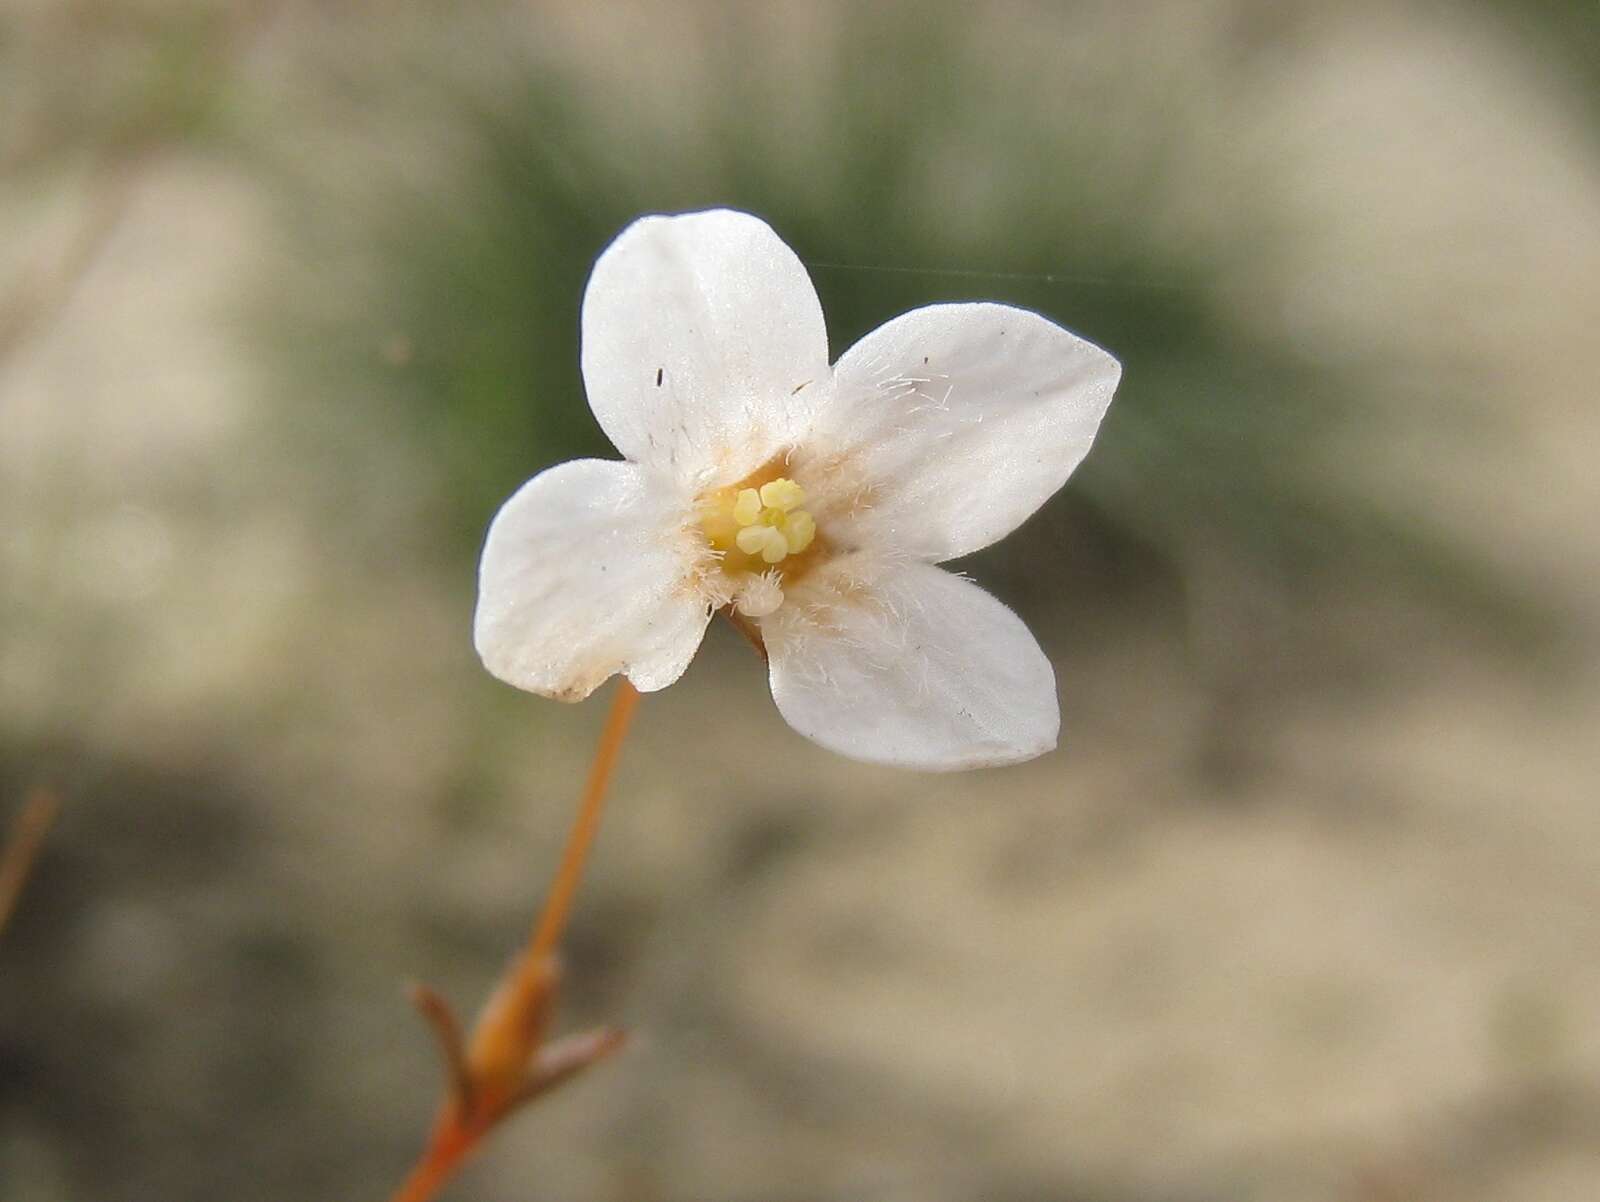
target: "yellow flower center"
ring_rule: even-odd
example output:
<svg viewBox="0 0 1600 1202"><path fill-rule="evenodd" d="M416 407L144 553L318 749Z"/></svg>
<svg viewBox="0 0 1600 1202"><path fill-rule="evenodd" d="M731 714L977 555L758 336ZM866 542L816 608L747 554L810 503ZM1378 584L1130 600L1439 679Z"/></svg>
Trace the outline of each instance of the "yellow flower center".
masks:
<svg viewBox="0 0 1600 1202"><path fill-rule="evenodd" d="M777 564L789 556L804 551L815 538L815 523L810 513L799 507L805 500L805 493L794 481L781 477L763 484L759 489L746 487L737 493L731 513L738 528L735 537L736 546L747 555L759 555L766 564Z"/></svg>
<svg viewBox="0 0 1600 1202"><path fill-rule="evenodd" d="M735 485L703 497L700 504L701 528L709 545L719 554L722 571L729 579L735 606L748 616L759 617L775 611L783 599L782 582L797 567L795 559L814 544L817 523L804 507L806 497L802 488L793 480L779 475L762 480L763 471Z"/></svg>

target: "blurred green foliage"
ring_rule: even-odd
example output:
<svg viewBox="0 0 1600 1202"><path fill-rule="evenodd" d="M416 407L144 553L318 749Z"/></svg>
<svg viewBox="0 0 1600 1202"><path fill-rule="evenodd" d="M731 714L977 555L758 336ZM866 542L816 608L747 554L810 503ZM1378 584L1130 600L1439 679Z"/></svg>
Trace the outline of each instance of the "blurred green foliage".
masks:
<svg viewBox="0 0 1600 1202"><path fill-rule="evenodd" d="M1491 1054L1519 1071L1571 1068L1566 1013L1585 1013L1582 943L1582 824L1582 762L1545 772L1576 712L1558 692L1527 716L1512 693L1498 742L1446 769L1440 762L1486 729L1475 707L1402 730L1396 740L1432 741L1410 777L1381 769L1410 752L1373 737L1367 707L1322 702L1337 740L1254 789L1224 786L1276 750L1237 692L1276 719L1285 693L1267 676L1338 610L1290 594L1354 584L1505 635L1548 631L1533 600L1339 466L1371 438L1385 363L1316 358L1237 309L1239 266L1282 251L1269 201L1240 179L1217 237L1185 237L1169 218L1185 152L1217 132L1188 80L1128 49L1068 105L1010 69L1031 28L996 49L972 35L1005 8L1030 18L1054 6L832 5L826 55L774 56L736 4L684 6L684 47L633 46L638 62L528 57L526 31L560 6L506 6L506 38L451 36L480 6L371 7L80 1L43 6L50 37L28 41L0 14L7 180L33 185L83 156L191 172L208 155L245 153L244 206L272 183L283 238L253 312L269 404L248 418L295 456L198 453L123 484L178 529L174 567L205 586L115 606L91 595L67 641L51 641L56 594L31 597L16 642L72 649L49 664L52 692L0 732L0 799L16 798L49 764L71 800L6 940L0 1040L0 1182L44 1180L42 1198L370 1196L412 1153L434 1067L391 985L405 971L448 963L470 997L522 919L567 778L521 752L573 738L581 718L500 687L472 663L465 616L431 649L432 599L401 598L384 626L393 583L437 575L463 612L483 531L501 500L544 464L610 450L586 408L578 366L578 306L594 256L637 214L727 204L762 214L812 267L837 352L888 317L934 300L993 299L1037 309L1116 352L1127 374L1095 451L1069 486L1028 528L986 553L974 573L1033 620L1132 599L1201 610L1194 673L1209 690L1204 732L1166 712L1192 681L1131 647L1128 691L1074 680L1068 706L1156 711L1071 731L1091 752L942 794L880 776L802 781L675 751L675 733L701 725L693 682L637 770L638 807L620 807L573 942L573 1015L613 1019L637 998L663 1055L622 1072L617 1112L580 1120L569 1150L612 1172L659 1159L663 1198L707 1195L672 1182L722 1115L755 1112L713 1148L709 1177L827 1162L831 1146L876 1159L908 1137L972 1162L972 1196L1062 1196L1073 1184L1004 1189L1017 1159L962 1065L958 1098L782 1040L738 964L835 884L809 857L884 881L885 900L914 875L1000 901L971 913L1031 959L1072 958L1073 992L1130 1012L1130 1026L1079 1030L1124 1106L1128 1182L1147 1182L1149 1066L1166 1055L1190 1080L1155 1108L1178 1159L1208 1148L1239 1080L1294 1089L1344 1065L1288 1161L1271 1122L1194 1163L1204 1196L1241 1196L1225 1182L1258 1154L1294 1173L1350 1154L1368 1114L1373 1157L1391 1157L1417 1115L1467 1116L1465 1147L1512 1159L1555 1142L1545 1094L1524 1137L1476 1138L1470 1089L1484 1081L1477 1018ZM1549 65L1557 86L1600 95L1600 20L1593 0L1486 1L1469 14L1505 26L1504 55ZM269 490L302 486L326 504L326 540L252 629L210 621L271 573L276 533L248 528ZM888 986L912 989L903 1036L934 1045L942 1027L917 1027L930 964L963 1018L995 993L975 937L877 962L890 926L850 925ZM1290 1012L1237 1076L1235 1049L1205 987L1155 1008L1135 985L1250 955L1265 972L1225 986L1242 1007L1287 985ZM1207 7L1205 20L1252 22L1209 53L1244 58L1334 11L1320 5ZM698 48L697 107L667 113L630 81L651 56ZM479 1180L494 1196L560 1196L569 1129L555 1115L525 1179ZM116 270L160 278L183 210L141 215ZM1201 831L1157 812L1170 799L1232 805L1260 798L1268 823ZM1371 994L1371 1066L1336 1043L1345 978ZM1017 915L1102 914L1076 947L1037 949ZM1435 1080L1430 1047L1388 1056L1452 1001L1437 1029L1470 1063ZM185 356L213 341L203 329L171 342L172 370L140 388L211 387ZM1022 971L994 1046L1023 1046L1030 996L1060 1006ZM74 422L99 373L46 375L48 405ZM1114 22L1129 43L1190 21L1189 5ZM837 953L799 950L829 1021ZM1237 919L1279 889L1286 917L1248 942ZM1012 810L1016 855L959 815ZM411 515L423 519L436 559L382 543ZM1414 628L1382 606L1372 640L1392 648ZM1168 827L1209 871L1177 875ZM1401 4L1396 16L1443 25L1460 13ZM1489 1077L1485 1103L1515 1121L1520 1087L1504 1100ZM1145 923L1118 903L1135 890L1156 899ZM1301 962L1282 942L1298 922L1315 956ZM237 538L267 572L212 552ZM114 489L50 519L81 524ZM1495 754L1507 769L1450 797ZM345 587L387 553L378 587ZM1310 782L1338 754L1349 778ZM1351 938L1392 934L1350 962ZM1370 879L1364 917L1341 901ZM1273 1095L1236 1089L1250 1117ZM724 721L758 690L728 691ZM201 169L175 195L215 185ZM1524 732L1557 726L1554 748Z"/></svg>
<svg viewBox="0 0 1600 1202"><path fill-rule="evenodd" d="M315 398L365 398L442 468L443 491L433 509L444 554L469 564L497 505L539 467L580 455L614 455L587 411L578 370L578 305L595 255L637 214L724 205L766 218L811 267L828 318L834 355L893 314L938 300L991 299L1035 309L1108 348L1124 362L1124 382L1094 452L1069 487L1022 536L984 554L983 573L1024 604L1157 585L1181 591L1195 556L1232 558L1289 591L1329 579L1396 584L1501 633L1531 636L1546 625L1526 599L1407 515L1330 480L1329 450L1365 413L1363 364L1318 362L1235 319L1225 282L1230 255L1272 254L1269 214L1230 213L1237 242L1184 243L1151 231L1152 197L1173 186L1171 156L1200 130L1180 85L1144 79L1139 104L1164 123L1136 142L1117 146L1094 112L1067 117L1022 95L996 93L955 24L859 15L837 45L841 57L798 119L787 90L754 72L733 28L703 87L714 102L668 145L625 97L592 97L565 72L532 63L484 77L410 63L408 81L433 119L444 121L456 167L434 187L397 176L372 211L331 215L314 189L297 193L309 254L332 242L367 266L353 281L316 283L351 290L350 303L329 309L287 298L273 321L300 393ZM985 220L942 219L929 180L977 186ZM946 157L952 132L985 148L981 164ZM608 100L623 122L598 119Z"/></svg>

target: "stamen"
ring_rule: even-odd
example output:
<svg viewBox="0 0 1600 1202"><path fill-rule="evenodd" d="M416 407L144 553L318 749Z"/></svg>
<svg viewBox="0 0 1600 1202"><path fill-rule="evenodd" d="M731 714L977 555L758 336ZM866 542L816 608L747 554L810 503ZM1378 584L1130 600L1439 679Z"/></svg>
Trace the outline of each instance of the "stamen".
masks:
<svg viewBox="0 0 1600 1202"><path fill-rule="evenodd" d="M733 507L733 518L740 527L750 526L758 520L762 506L762 498L755 488L747 488L740 491Z"/></svg>
<svg viewBox="0 0 1600 1202"><path fill-rule="evenodd" d="M731 513L738 528L734 538L736 546L747 555L759 555L766 564L777 564L788 556L803 551L815 538L815 521L808 512L797 507L805 501L804 491L791 479L781 477L764 483L759 489L746 488L737 493Z"/></svg>
<svg viewBox="0 0 1600 1202"><path fill-rule="evenodd" d="M806 499L805 491L792 479L780 476L756 486L735 488L702 500L702 527L712 548L722 556L722 573L737 612L748 617L763 617L775 611L784 601L782 585L791 565L775 566L809 549L817 535L815 519L801 507Z"/></svg>
<svg viewBox="0 0 1600 1202"><path fill-rule="evenodd" d="M788 514L783 527L789 554L799 554L809 546L815 537L816 526L815 521L811 514L804 510L797 510Z"/></svg>
<svg viewBox="0 0 1600 1202"><path fill-rule="evenodd" d="M787 478L779 478L762 485L759 494L759 499L764 506L786 513L801 504L805 499L803 490L792 480Z"/></svg>
<svg viewBox="0 0 1600 1202"><path fill-rule="evenodd" d="M749 525L740 530L736 536L736 543L739 549L750 555L759 555L768 563L776 563L782 560L789 552L787 541L779 530L770 525Z"/></svg>

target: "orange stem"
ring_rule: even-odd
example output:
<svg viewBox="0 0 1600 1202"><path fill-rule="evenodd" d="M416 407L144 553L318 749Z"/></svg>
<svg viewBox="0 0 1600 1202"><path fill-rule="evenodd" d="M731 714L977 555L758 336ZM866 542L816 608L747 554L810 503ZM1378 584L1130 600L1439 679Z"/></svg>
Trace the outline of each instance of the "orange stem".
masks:
<svg viewBox="0 0 1600 1202"><path fill-rule="evenodd" d="M467 1144L453 1143L448 1146L440 1144L433 1146L391 1198L389 1202L429 1202L464 1160Z"/></svg>
<svg viewBox="0 0 1600 1202"><path fill-rule="evenodd" d="M639 698L638 690L623 676L619 681L589 776L557 874L528 947L527 956L532 960L554 951L565 928L587 858L597 832L607 789Z"/></svg>
<svg viewBox="0 0 1600 1202"><path fill-rule="evenodd" d="M553 1004L557 971L553 955L566 926L587 858L597 835L604 799L640 694L625 677L619 681L557 873L525 949L511 963L480 1018L469 1048L462 1050L454 1021L441 999L423 989L418 1001L440 1035L451 1071L450 1090L438 1115L424 1155L389 1202L429 1202L484 1138L524 1098L531 1058L538 1052L546 1020ZM585 1063L614 1048L621 1041L613 1034L606 1037ZM568 1075L582 1065L556 1065L557 1077Z"/></svg>

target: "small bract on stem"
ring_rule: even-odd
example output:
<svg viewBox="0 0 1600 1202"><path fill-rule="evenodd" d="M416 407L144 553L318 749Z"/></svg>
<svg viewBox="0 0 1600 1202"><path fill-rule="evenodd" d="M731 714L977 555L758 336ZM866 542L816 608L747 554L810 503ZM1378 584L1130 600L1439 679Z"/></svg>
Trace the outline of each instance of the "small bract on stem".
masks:
<svg viewBox="0 0 1600 1202"><path fill-rule="evenodd" d="M938 565L984 548L1019 526L1063 484L1088 452L1121 373L1109 354L1037 314L998 304L935 305L912 311L871 332L831 364L821 305L799 258L765 223L749 214L720 210L636 220L598 258L583 299L581 350L584 383L592 413L624 459L560 463L529 480L496 513L481 558L473 640L488 670L511 684L570 703L623 675L565 853L540 920L464 1043L449 1005L426 988L414 995L440 1042L450 1083L422 1158L393 1202L425 1202L508 1113L617 1048L621 1033L604 1030L545 1047L560 974L556 953L597 827L602 800L639 693L668 687L686 670L714 613L724 613L762 655L780 714L805 737L855 759L934 771L1020 762L1054 748L1060 723L1053 667L1025 625L1000 601Z"/></svg>
<svg viewBox="0 0 1600 1202"><path fill-rule="evenodd" d="M452 1008L438 993L423 984L412 987L412 1001L432 1027L446 1068L446 1090L421 1158L390 1202L428 1202L495 1127L514 1112L620 1048L626 1036L619 1029L603 1028L547 1044L545 1038L557 1002L561 972L558 951L598 828L608 787L640 694L625 679L619 683L551 890L522 952L512 962L478 1018L470 1039L464 1040Z"/></svg>

